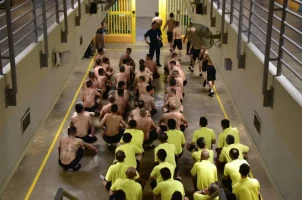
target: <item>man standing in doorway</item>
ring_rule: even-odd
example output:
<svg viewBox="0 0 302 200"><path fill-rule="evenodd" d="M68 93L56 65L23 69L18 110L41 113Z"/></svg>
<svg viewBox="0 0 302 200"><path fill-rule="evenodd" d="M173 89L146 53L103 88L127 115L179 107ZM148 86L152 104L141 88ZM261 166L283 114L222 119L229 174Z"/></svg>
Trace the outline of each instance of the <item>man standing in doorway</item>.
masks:
<svg viewBox="0 0 302 200"><path fill-rule="evenodd" d="M152 28L146 32L145 36L144 34L146 44L149 44L149 53L152 60L154 56L154 51L156 51L156 60L157 66L161 66L160 61L160 44L162 40L161 35L162 37L162 33L160 29L158 27L157 29L157 24L156 21L152 22ZM147 38L148 36L150 41L147 40Z"/></svg>
<svg viewBox="0 0 302 200"><path fill-rule="evenodd" d="M173 30L175 26L174 13L170 13L170 19L168 20L167 21L163 29L163 32L166 28L167 27L168 27L167 34L168 41L170 45L170 51L172 52L173 45L172 41L173 43Z"/></svg>
<svg viewBox="0 0 302 200"><path fill-rule="evenodd" d="M154 22L156 22L157 26L157 28L159 28L160 29L162 25L162 20L159 16L159 12L155 12L155 16L152 20L152 24Z"/></svg>

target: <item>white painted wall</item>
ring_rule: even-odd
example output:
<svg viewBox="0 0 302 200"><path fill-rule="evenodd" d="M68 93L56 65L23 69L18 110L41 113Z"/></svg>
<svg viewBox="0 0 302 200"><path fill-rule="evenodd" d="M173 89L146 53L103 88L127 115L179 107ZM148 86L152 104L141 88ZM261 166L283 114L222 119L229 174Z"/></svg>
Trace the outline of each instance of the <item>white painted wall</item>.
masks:
<svg viewBox="0 0 302 200"><path fill-rule="evenodd" d="M159 5L159 0L136 0L136 16L139 17L154 17L156 11L158 11Z"/></svg>
<svg viewBox="0 0 302 200"><path fill-rule="evenodd" d="M100 11L95 15L85 14L85 5L86 1L82 1L82 13L81 26L75 27L74 21L77 10L77 3L74 10L68 10L68 24L69 28L68 43L61 44L61 38L60 31L63 26L63 17L60 19L62 24L55 24L49 28L49 51L50 53L56 50L61 51L67 50L71 52L70 57L70 62L64 66L57 68L52 67L52 59L51 54L48 60L49 68L40 68L39 57L39 53L41 50L43 37L40 37L39 43L31 45L16 57L18 82L17 106L5 108L4 87L11 82L10 67L9 65L4 68L5 76L0 76L0 158L1 162L0 179L0 184L1 190L10 177L13 172L13 168L18 165L22 157L24 150L29 143L36 130L48 111L56 100L66 80L73 68L81 58L95 33L98 26L105 15ZM31 123L22 137L20 120L29 107L31 111ZM81 34L83 37L83 43L81 46L79 41Z"/></svg>
<svg viewBox="0 0 302 200"><path fill-rule="evenodd" d="M276 78L272 76L277 73L275 66L270 65L269 84L273 86L275 90L274 101L274 109L262 107L263 97L261 92L262 84L262 78L264 63L264 56L252 43L247 43L246 37L242 43L243 50L246 54L246 69L238 69L238 64L236 56L237 36L237 27L228 23L230 21L226 16L226 28L228 31L228 44L224 45L220 48L215 46L209 50L210 55L224 82L234 102L242 117L251 137L256 145L269 172L271 177L281 193L283 199L288 200L294 200L301 199L300 188L302 177L301 171L302 167L302 157L300 143L302 140L302 96L289 82L283 75ZM193 14L192 18L194 23L198 23L206 25L210 27L210 3L208 3L208 15L204 16ZM262 131L260 136L253 125L253 119L255 110L262 121ZM221 10L214 12L216 19L216 27L212 29L213 32L220 31L221 21ZM231 58L233 63L233 67L231 71L224 70L224 58ZM184 0L187 6L189 0Z"/></svg>

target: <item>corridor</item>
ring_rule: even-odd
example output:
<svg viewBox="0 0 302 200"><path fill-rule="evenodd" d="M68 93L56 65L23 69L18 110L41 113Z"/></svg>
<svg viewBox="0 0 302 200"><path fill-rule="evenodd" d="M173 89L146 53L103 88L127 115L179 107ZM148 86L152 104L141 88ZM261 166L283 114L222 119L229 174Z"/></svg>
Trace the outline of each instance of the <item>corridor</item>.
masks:
<svg viewBox="0 0 302 200"><path fill-rule="evenodd" d="M53 199L58 189L62 188L78 198L83 200L108 199L108 195L102 186L102 182L99 177L100 174L105 174L108 168L112 163L114 156L112 152L108 151L105 143L98 133L97 137L99 138L96 144L99 151L96 155L86 155L81 162L82 166L81 170L77 172L64 172L58 164L58 146L59 140L67 134L66 131L69 124L71 115L74 111L74 103L80 101L79 96L81 86L92 66L91 60L87 59L83 59L78 64L70 75L58 100L54 106L49 115L41 125L35 136L33 143L28 150L25 156L5 190L1 198L3 200L12 200L29 199L35 200L46 199ZM207 88L202 87L202 80L197 73L197 64L195 67L195 73L193 74L187 70L189 61L187 56L183 56L182 67L187 76L188 84L185 88L184 107L184 114L190 125L185 132L187 142L191 141L193 131L199 128L199 117L206 116L209 122L208 127L214 129L216 136L222 131L219 121L228 117L233 127L238 127L242 143L250 147L249 160L254 177L258 179L261 185L261 193L264 200L273 200L277 199L277 193L271 183L266 173L259 155L254 144L248 136L247 132L238 112L235 107L219 74L217 74L217 78L215 96L212 98L208 96ZM144 58L148 50L147 45L143 44L130 45L126 44L106 44L107 51L105 55L110 58L112 67L117 71L119 59L127 47L132 47L133 50L132 57L138 64L138 60ZM193 162L188 151L184 150L184 154L180 161L180 171L179 173L183 180L187 196L192 200L193 187L190 172ZM163 67L160 68L161 78L153 83L155 87L156 106L159 112L152 118L157 123L162 114L160 110L163 103L163 93L165 86L163 72ZM147 181L153 165L153 150L150 150L145 153L141 163L141 170L144 174L143 179ZM148 184L143 191L143 200L153 200L153 194ZM169 53L167 45L161 53L161 64Z"/></svg>

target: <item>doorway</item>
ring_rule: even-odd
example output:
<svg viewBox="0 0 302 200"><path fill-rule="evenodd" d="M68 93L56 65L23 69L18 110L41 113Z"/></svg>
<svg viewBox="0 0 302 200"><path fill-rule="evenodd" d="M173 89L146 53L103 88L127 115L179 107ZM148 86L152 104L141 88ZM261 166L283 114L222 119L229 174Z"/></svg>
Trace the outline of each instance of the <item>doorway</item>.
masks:
<svg viewBox="0 0 302 200"><path fill-rule="evenodd" d="M144 41L144 35L151 26L152 19L155 15L155 12L158 11L159 7L159 0L137 0L136 3L136 40L137 42L141 42Z"/></svg>

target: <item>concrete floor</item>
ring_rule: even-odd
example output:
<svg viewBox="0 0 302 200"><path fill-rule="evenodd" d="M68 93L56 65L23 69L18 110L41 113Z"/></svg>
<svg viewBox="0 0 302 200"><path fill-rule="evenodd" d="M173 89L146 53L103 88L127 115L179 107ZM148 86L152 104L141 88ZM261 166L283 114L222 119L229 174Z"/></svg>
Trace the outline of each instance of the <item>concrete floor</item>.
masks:
<svg viewBox="0 0 302 200"><path fill-rule="evenodd" d="M55 145L38 180L33 189L30 199L36 200L45 199L53 199L58 188L63 188L80 199L90 200L99 199L103 200L108 199L107 194L103 188L98 174L105 174L108 168L112 163L114 157L113 153L108 151L104 142L98 134L99 139L96 144L99 151L97 155L86 155L81 162L82 166L81 170L77 172L64 172L57 163L58 159L58 140ZM45 157L69 107L90 63L90 59L84 59L77 65L66 83L65 88L51 112L39 129L34 140L27 153L2 195L0 199L15 200L24 199ZM198 121L201 116L207 116L209 123L209 127L214 129L217 134L221 132L220 122L224 117L216 96L212 98L207 96L207 90L202 87L202 80L197 73L197 65L194 75L187 71L188 59L185 55L182 62L183 68L187 75L188 83L185 89L186 95L184 99L184 114L189 122L189 126L185 133L187 141L191 141L193 131L198 128ZM217 77L216 88L231 122L233 126L239 128L242 143L250 146L249 161L251 165L254 176L260 181L261 187L261 193L265 200L278 200L277 192L272 185L265 171L264 166L261 161L261 155L258 154L255 146L248 135L240 116L227 92L218 72ZM119 59L121 55L125 51L126 47L133 47L133 52L132 56L136 62L145 56L148 51L147 45L106 44L107 51L106 54L111 60L112 66L117 69ZM193 190L190 172L193 163L188 152L186 150L183 156L180 160L180 175L183 179L184 184L187 195L192 199ZM156 90L155 96L157 110L163 105L163 91L165 86L162 78L154 83ZM142 169L147 175L143 178L147 180L153 162L153 151L147 151L142 161ZM67 113L68 117L67 121L62 124L64 128L60 132L59 139L65 136L71 115L74 111L73 107L71 112ZM144 193L144 200L152 200L152 192L149 186L146 186ZM169 54L167 45L161 53L161 62ZM161 115L160 111L153 119L157 122ZM160 67L160 73L163 74L163 67ZM79 101L79 96L76 101Z"/></svg>

